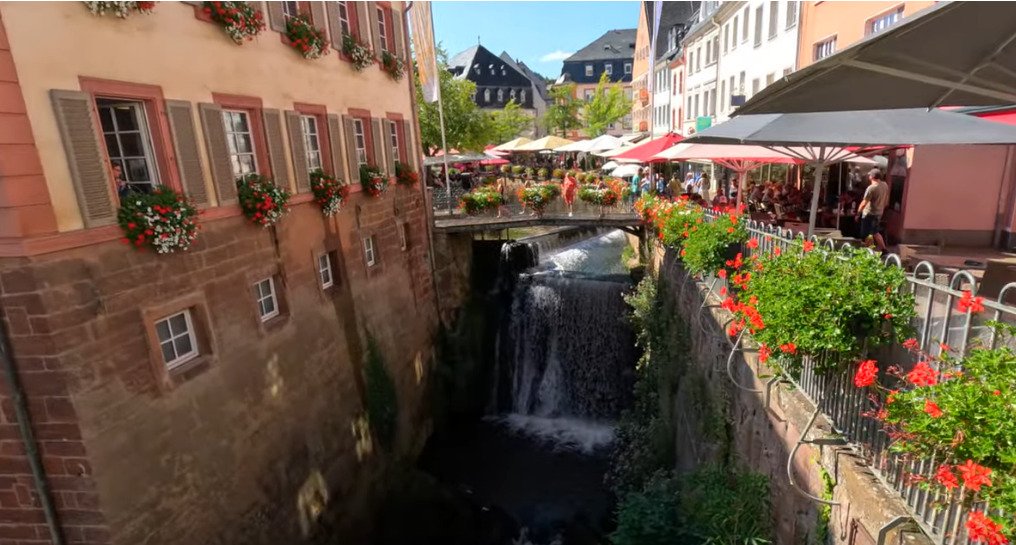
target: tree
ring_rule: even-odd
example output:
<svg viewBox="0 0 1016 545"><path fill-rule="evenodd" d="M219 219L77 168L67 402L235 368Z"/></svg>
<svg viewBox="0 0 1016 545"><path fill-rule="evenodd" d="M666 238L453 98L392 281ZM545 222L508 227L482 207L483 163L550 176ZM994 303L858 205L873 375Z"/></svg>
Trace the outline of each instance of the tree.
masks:
<svg viewBox="0 0 1016 545"><path fill-rule="evenodd" d="M490 132L491 118L477 106L474 100L476 89L475 84L465 79L457 79L447 68L446 54L440 48L437 53L439 61L438 65L439 83L444 113L444 121L447 146L451 149L478 151L487 143ZM416 96L420 128L420 139L425 151L440 148L442 144L438 103L426 103L423 99L419 78L415 78Z"/></svg>
<svg viewBox="0 0 1016 545"><path fill-rule="evenodd" d="M490 128L488 138L488 143L500 144L516 138L524 131L530 127L532 123L532 118L524 112L520 105L513 99L506 104L502 110L496 111L491 113Z"/></svg>
<svg viewBox="0 0 1016 545"><path fill-rule="evenodd" d="M610 84L608 75L604 72L601 76L592 98L585 106L583 118L585 125L587 137L591 138L599 136L605 133L608 127L630 113L632 104L631 100L625 97L620 86L616 84Z"/></svg>
<svg viewBox="0 0 1016 545"><path fill-rule="evenodd" d="M567 136L567 131L581 127L579 116L580 103L575 97L575 84L566 84L552 87L549 92L551 103L544 115L544 124L549 132L560 131L562 137Z"/></svg>

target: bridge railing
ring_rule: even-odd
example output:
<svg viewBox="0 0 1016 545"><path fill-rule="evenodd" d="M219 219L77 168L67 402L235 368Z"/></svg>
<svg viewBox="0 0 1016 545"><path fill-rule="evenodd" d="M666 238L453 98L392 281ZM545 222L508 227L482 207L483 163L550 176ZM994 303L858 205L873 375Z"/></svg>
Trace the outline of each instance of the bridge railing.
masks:
<svg viewBox="0 0 1016 545"><path fill-rule="evenodd" d="M827 354L813 358L806 358L799 373L781 377L797 387L832 424L835 432L843 437L852 449L866 460L880 482L899 496L914 520L935 543L943 545L969 544L964 522L971 510L987 510L993 514L1000 514L981 501L964 504L962 487L947 494L920 484L934 481L933 476L943 460L925 459L893 451L889 434L883 423L874 417L876 407L866 391L853 385L854 365L836 365ZM987 322L1016 323L1016 307L1002 303L1016 287L1016 282L1005 285L996 300L984 299L985 312L976 315L958 309L957 302L966 290L976 293L979 286L975 276L966 270L948 274L938 272L930 262L922 261L907 273L906 289L915 296L916 313L912 323L921 352L937 357L945 348L961 358L975 347L995 348L1004 341ZM746 255L770 253L776 247L786 250L806 239L805 235L758 221L748 221L748 235L760 242L755 250L744 248ZM900 345L881 351L906 370L917 362L914 354ZM848 245L814 236L809 239L832 259L836 250ZM887 265L900 267L903 263L897 254L889 254L883 259ZM713 277L708 280L714 292L726 281ZM835 372L824 371L831 368L843 369Z"/></svg>
<svg viewBox="0 0 1016 545"><path fill-rule="evenodd" d="M519 216L530 213L519 200L517 196L517 190L525 186L524 182L513 180L508 182L505 196L506 202L502 210L503 215ZM446 215L449 209L449 198L447 189L443 187L429 187L435 218ZM457 208L461 197L471 190L462 187L461 183L453 181L451 187L450 209L456 214L460 213ZM600 207L585 202L576 197L574 202L573 213L577 215L600 214ZM545 209L544 213L553 215L568 214L568 209L562 198L558 197L551 202ZM604 207L604 214L614 214L631 213L631 203L622 202L612 207ZM497 211L487 211L482 216L495 216ZM480 184L474 183L473 189Z"/></svg>

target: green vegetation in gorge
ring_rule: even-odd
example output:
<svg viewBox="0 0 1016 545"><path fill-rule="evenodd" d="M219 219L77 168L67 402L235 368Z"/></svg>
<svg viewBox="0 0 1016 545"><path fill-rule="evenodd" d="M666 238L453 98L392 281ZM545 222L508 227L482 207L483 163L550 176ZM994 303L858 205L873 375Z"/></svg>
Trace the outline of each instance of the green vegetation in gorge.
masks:
<svg viewBox="0 0 1016 545"><path fill-rule="evenodd" d="M381 353L376 341L372 336L368 336L368 351L365 371L366 379L366 395L368 419L382 447L389 451L393 449L397 430L397 395L395 385L389 373L385 367Z"/></svg>

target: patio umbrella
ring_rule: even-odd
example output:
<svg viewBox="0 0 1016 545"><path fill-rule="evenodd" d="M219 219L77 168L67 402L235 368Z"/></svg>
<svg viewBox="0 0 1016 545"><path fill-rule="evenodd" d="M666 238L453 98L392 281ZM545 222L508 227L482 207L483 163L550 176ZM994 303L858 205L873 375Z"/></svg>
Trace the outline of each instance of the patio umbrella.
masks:
<svg viewBox="0 0 1016 545"><path fill-rule="evenodd" d="M510 152L515 150L519 146L527 144L533 141L528 138L524 137L520 137L510 141L494 147L492 149L493 151L506 152Z"/></svg>
<svg viewBox="0 0 1016 545"><path fill-rule="evenodd" d="M513 151L523 152L544 151L554 150L568 144L572 143L574 141L555 136L547 136L516 147Z"/></svg>
<svg viewBox="0 0 1016 545"><path fill-rule="evenodd" d="M479 164L482 165L503 165L511 163L508 160L500 158L495 158L491 157L493 158L488 158L480 161Z"/></svg>
<svg viewBox="0 0 1016 545"><path fill-rule="evenodd" d="M621 165L614 161L610 161L601 166L601 170L604 171L610 171L617 168L617 167Z"/></svg>
<svg viewBox="0 0 1016 545"><path fill-rule="evenodd" d="M695 160L707 160L730 169L738 174L738 181L737 204L740 204L748 172L763 164L770 163L798 163L802 161L791 157L784 153L761 146L720 144L680 143L655 155L657 159L682 161Z"/></svg>
<svg viewBox="0 0 1016 545"><path fill-rule="evenodd" d="M591 140L584 151L591 152L598 152L616 149L624 145L623 141L617 137L605 134Z"/></svg>
<svg viewBox="0 0 1016 545"><path fill-rule="evenodd" d="M1016 11L1009 2L942 2L905 19L899 24L794 73L767 87L738 109L738 114L780 113L948 106L970 106L1016 104Z"/></svg>
<svg viewBox="0 0 1016 545"><path fill-rule="evenodd" d="M809 222L809 236L813 233L817 210L820 181L825 167L856 155L863 155L887 146L930 144L1016 144L1016 126L984 120L971 116L939 110L911 109L894 110L867 110L847 112L832 112L742 115L702 131L686 140L690 143L747 144L760 145L816 166Z"/></svg>
<svg viewBox="0 0 1016 545"><path fill-rule="evenodd" d="M617 155L633 148L635 146L624 146L609 150L601 152L593 152L593 154L598 156L607 158L608 157L612 158Z"/></svg>
<svg viewBox="0 0 1016 545"><path fill-rule="evenodd" d="M614 169L611 175L618 177L628 177L633 176L638 173L641 167L635 164L624 164L626 165L621 165Z"/></svg>
<svg viewBox="0 0 1016 545"><path fill-rule="evenodd" d="M580 141L573 142L554 149L555 152L582 152L589 151L585 148L592 140L578 140Z"/></svg>
<svg viewBox="0 0 1016 545"><path fill-rule="evenodd" d="M659 153L669 148L682 141L683 137L675 133L668 133L668 134L641 144L636 145L612 157L616 161L630 161L642 163L664 162L667 160L654 157Z"/></svg>

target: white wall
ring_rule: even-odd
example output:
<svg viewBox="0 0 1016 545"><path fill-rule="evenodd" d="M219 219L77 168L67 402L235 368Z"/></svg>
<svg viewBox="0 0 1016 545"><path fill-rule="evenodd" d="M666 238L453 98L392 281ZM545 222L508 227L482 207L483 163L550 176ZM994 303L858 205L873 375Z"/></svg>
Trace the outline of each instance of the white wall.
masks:
<svg viewBox="0 0 1016 545"><path fill-rule="evenodd" d="M712 92L716 90L717 80L717 60L711 52L707 52L707 48L712 46L713 39L719 36L716 26L708 20L695 28L685 39L685 92L683 97L685 124L684 130L686 135L693 133L696 117L710 115L710 99ZM689 107L689 98L691 103Z"/></svg>
<svg viewBox="0 0 1016 545"><path fill-rule="evenodd" d="M659 136L665 134L670 131L670 113L672 106L671 102L672 88L672 79L670 76L670 71L664 60L658 60L654 75L653 86L653 99L652 103L653 107L651 120L652 136Z"/></svg>

